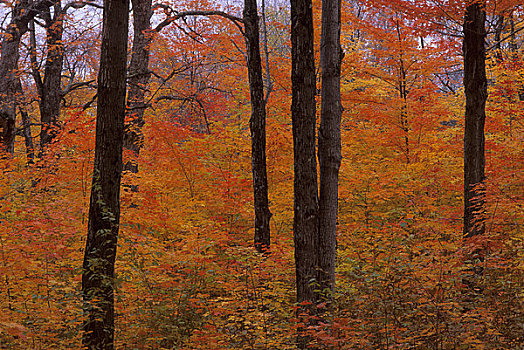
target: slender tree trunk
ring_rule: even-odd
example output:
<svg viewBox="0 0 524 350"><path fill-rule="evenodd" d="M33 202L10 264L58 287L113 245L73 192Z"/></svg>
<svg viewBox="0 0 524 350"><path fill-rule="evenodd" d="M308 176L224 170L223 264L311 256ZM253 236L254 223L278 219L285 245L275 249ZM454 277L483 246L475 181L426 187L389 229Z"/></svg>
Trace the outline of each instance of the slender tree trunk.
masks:
<svg viewBox="0 0 524 350"><path fill-rule="evenodd" d="M54 6L54 12L52 16L49 10L44 14L45 21L47 26L46 33L47 56L44 68L44 76L42 86L42 91L40 105L41 125L40 144L42 152L46 145L50 143L57 134L59 130L59 126L58 122L59 118L62 93L61 84L61 79L63 63L64 46L62 42L64 14L62 11L60 0L57 0Z"/></svg>
<svg viewBox="0 0 524 350"><path fill-rule="evenodd" d="M98 79L98 101L94 169L90 201L88 231L83 267L82 284L82 291L86 321L83 326L83 347L92 350L112 350L114 346L114 271L120 215L120 183L123 164L122 157L124 130L126 83L126 63L127 53L129 0L104 0L103 29L100 68Z"/></svg>
<svg viewBox="0 0 524 350"><path fill-rule="evenodd" d="M265 60L266 76L265 74L266 88L266 92L264 100L267 106L267 104L273 89L273 83L270 72L269 48L268 39L268 31L266 17L266 11L265 0L262 0L261 5L263 31L263 43Z"/></svg>
<svg viewBox="0 0 524 350"><path fill-rule="evenodd" d="M485 156L484 152L485 144L484 127L486 118L485 107L487 96L487 84L485 63L486 57L485 40L486 36L485 25L486 14L485 9L485 3L476 1L468 3L465 14L463 47L464 59L464 81L466 101L464 147L464 221L463 232L465 239L485 232L485 224L483 219L484 205Z"/></svg>
<svg viewBox="0 0 524 350"><path fill-rule="evenodd" d="M505 23L505 18L504 14L501 14L496 16L496 21L494 27L494 31L495 31L494 35L495 45L495 55L497 63L501 63L503 60L501 41L502 37L502 32L504 31Z"/></svg>
<svg viewBox="0 0 524 350"><path fill-rule="evenodd" d="M133 158L125 163L124 170L130 171L134 173L138 173L138 165L137 160L140 150L143 145L143 136L142 129L145 123L144 118L144 112L147 107L145 104L145 96L150 78L149 64L151 36L150 20L152 15L152 0L131 0L133 11L133 21L134 35L131 60L129 68L129 84L127 101L126 122L126 127L124 139L124 147L133 152Z"/></svg>
<svg viewBox="0 0 524 350"><path fill-rule="evenodd" d="M307 302L315 304L316 300L317 255L318 249L318 214L319 209L315 143L316 145L316 110L315 97L316 91L315 74L312 0L291 0L291 7L292 75L292 125L294 152L294 231L297 299L299 303Z"/></svg>
<svg viewBox="0 0 524 350"><path fill-rule="evenodd" d="M268 187L266 167L266 114L260 50L258 16L256 0L245 0L243 13L247 51L247 63L249 79L251 106L251 111L250 126L252 146L252 168L254 193L255 227L254 244L257 251L262 252L269 249L270 245L270 219L271 215L268 202Z"/></svg>
<svg viewBox="0 0 524 350"><path fill-rule="evenodd" d="M318 138L318 154L320 170L319 215L319 238L318 279L322 296L330 298L334 291L335 281L335 276L337 211L338 207L338 179L342 156L341 151L341 121L342 109L340 89L341 62L343 57L343 53L340 43L341 13L341 0L322 0L322 22L320 63L322 75L321 110L321 120Z"/></svg>
<svg viewBox="0 0 524 350"><path fill-rule="evenodd" d="M402 39L400 25L397 19L396 24L397 36L401 50L399 54L399 96L401 100L400 117L400 125L402 130L404 134L404 150L406 162L408 165L410 162L409 132L408 112L407 107L407 99L408 93L406 75L406 71L404 61L404 55L402 45Z"/></svg>
<svg viewBox="0 0 524 350"><path fill-rule="evenodd" d="M27 159L28 164L32 164L34 161L34 146L32 134L31 135L30 119L26 109L20 102L24 94L20 78L18 78L16 83L17 85L17 90L19 95L19 99L18 107L21 117L23 130L23 134L25 143Z"/></svg>

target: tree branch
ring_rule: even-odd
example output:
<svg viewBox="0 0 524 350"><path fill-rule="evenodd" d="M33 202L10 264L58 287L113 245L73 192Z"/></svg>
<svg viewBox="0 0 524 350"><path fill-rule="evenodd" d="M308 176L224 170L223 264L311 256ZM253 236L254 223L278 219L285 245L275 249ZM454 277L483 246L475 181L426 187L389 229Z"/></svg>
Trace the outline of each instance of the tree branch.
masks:
<svg viewBox="0 0 524 350"><path fill-rule="evenodd" d="M158 33L164 28L173 22L181 18L192 16L219 16L228 19L234 23L240 30L244 34L243 29L240 23L243 23L243 19L229 14L225 12L216 10L208 10L210 11L203 10L198 10L179 12L172 10L169 6L158 4L157 7L162 7L168 15L168 17L154 28L154 31Z"/></svg>

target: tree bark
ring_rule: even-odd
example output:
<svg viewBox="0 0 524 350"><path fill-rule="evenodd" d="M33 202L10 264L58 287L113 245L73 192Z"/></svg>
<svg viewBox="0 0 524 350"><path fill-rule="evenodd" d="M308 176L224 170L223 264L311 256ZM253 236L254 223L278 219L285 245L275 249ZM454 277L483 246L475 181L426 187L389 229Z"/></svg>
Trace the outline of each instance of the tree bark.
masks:
<svg viewBox="0 0 524 350"><path fill-rule="evenodd" d="M269 209L267 176L266 165L266 114L260 50L258 16L256 0L245 0L243 16L244 22L247 53L247 62L249 81L251 105L251 112L250 125L252 148L252 169L254 194L255 228L254 243L255 247L258 252L264 252L270 248L270 220L271 214Z"/></svg>
<svg viewBox="0 0 524 350"><path fill-rule="evenodd" d="M262 18L263 30L262 28L263 36L263 43L265 60L266 76L265 74L266 88L266 92L264 100L266 104L266 106L271 94L273 88L273 82L271 77L270 68L269 50L268 37L268 30L266 18L266 11L265 0L262 0L261 5Z"/></svg>
<svg viewBox="0 0 524 350"><path fill-rule="evenodd" d="M47 9L53 4L52 1L46 0L34 2L27 0L18 0L13 9L11 22L8 26L1 45L0 52L0 146L3 150L10 153L14 153L14 142L16 131L15 127L17 96L17 66L19 55L19 48L21 37L28 29L28 24L38 13Z"/></svg>
<svg viewBox="0 0 524 350"><path fill-rule="evenodd" d="M16 70L19 57L19 48L21 37L27 30L28 21L21 20L22 13L29 5L28 0L21 0L16 3L13 10L11 22L7 28L1 47L0 62L0 97L1 101L0 106L0 140L3 150L10 153L14 153L14 142L16 130L15 128L16 110L16 97L17 93L16 84L18 79Z"/></svg>
<svg viewBox="0 0 524 350"><path fill-rule="evenodd" d="M92 350L112 350L114 346L114 271L120 215L120 185L122 169L122 157L124 130L126 83L126 63L127 53L129 0L105 0L104 5L103 26L100 69L98 77L98 102L94 167L90 201L87 239L83 265L82 285L83 305L86 319L83 326L83 347Z"/></svg>
<svg viewBox="0 0 524 350"><path fill-rule="evenodd" d="M53 139L57 134L59 130L58 122L59 118L61 101L62 96L61 81L63 62L64 46L62 42L64 14L62 9L60 0L57 0L54 6L53 17L48 9L44 14L46 26L46 37L47 55L45 64L40 105L41 125L40 144L42 153L47 144L51 143Z"/></svg>
<svg viewBox="0 0 524 350"><path fill-rule="evenodd" d="M144 112L147 107L145 103L145 96L150 78L149 64L150 50L150 46L152 35L150 21L152 14L152 0L131 0L133 11L133 25L134 35L130 66L129 67L129 82L127 102L126 121L124 141L124 147L133 153L133 158L125 163L124 169L133 173L138 173L138 165L137 160L140 150L143 145L143 136L142 129L145 123L144 118Z"/></svg>
<svg viewBox="0 0 524 350"><path fill-rule="evenodd" d="M487 96L487 84L485 63L486 57L485 40L486 36L485 23L486 18L485 3L481 2L470 2L467 6L465 15L463 48L464 58L464 81L466 101L464 145L464 219L463 232L465 239L485 232L485 224L483 218L484 210L485 148L484 128L486 116L485 107Z"/></svg>
<svg viewBox="0 0 524 350"><path fill-rule="evenodd" d="M312 0L291 0L292 79L292 125L294 152L294 231L297 299L298 303L308 302L315 305L316 297L317 258L318 244L318 214L319 209L315 144L316 140L316 112L315 95L316 91L315 76Z"/></svg>
<svg viewBox="0 0 524 350"><path fill-rule="evenodd" d="M321 104L321 119L318 140L318 153L320 172L319 213L319 236L318 279L322 298L331 298L335 284L336 238L338 198L338 179L342 156L341 151L341 121L342 109L340 89L341 62L343 57L343 53L340 43L341 17L341 0L322 0L322 26L320 50L320 61L322 77Z"/></svg>

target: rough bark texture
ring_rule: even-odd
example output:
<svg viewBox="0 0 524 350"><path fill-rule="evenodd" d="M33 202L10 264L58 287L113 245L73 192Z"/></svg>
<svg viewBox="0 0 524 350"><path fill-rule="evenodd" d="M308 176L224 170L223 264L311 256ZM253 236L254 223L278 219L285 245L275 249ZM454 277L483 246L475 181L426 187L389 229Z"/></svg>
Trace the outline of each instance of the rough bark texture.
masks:
<svg viewBox="0 0 524 350"><path fill-rule="evenodd" d="M321 109L321 120L318 138L318 153L320 172L319 213L319 224L318 279L323 297L330 298L334 289L335 283L336 237L338 201L338 179L342 156L341 151L341 121L342 109L340 90L340 81L342 53L340 42L341 14L341 0L322 0L322 23L320 60L322 76Z"/></svg>
<svg viewBox="0 0 524 350"><path fill-rule="evenodd" d="M12 153L14 149L16 106L16 96L17 92L16 85L18 77L16 71L19 55L19 48L21 36L27 31L27 25L29 20L26 21L22 20L21 15L25 8L29 6L28 0L23 0L16 3L13 10L11 22L7 28L1 47L0 60L0 141L4 151Z"/></svg>
<svg viewBox="0 0 524 350"><path fill-rule="evenodd" d="M120 214L120 184L122 169L122 157L124 130L126 84L126 66L128 27L128 16L129 0L106 0L104 4L103 27L100 68L98 79L98 100L94 167L90 201L88 231L83 267L82 290L85 318L83 340L83 346L88 349L107 350L114 348L114 270Z"/></svg>
<svg viewBox="0 0 524 350"><path fill-rule="evenodd" d="M149 64L151 35L150 21L152 14L152 0L131 0L133 9L133 26L134 34L131 60L129 68L129 84L127 101L126 122L126 126L124 140L124 147L128 150L132 151L135 159L130 160L125 163L124 170L130 171L134 173L138 172L137 158L143 143L143 137L142 128L144 125L144 113L147 106L145 104L145 96L150 78Z"/></svg>
<svg viewBox="0 0 524 350"><path fill-rule="evenodd" d="M487 83L485 62L486 58L485 39L486 35L485 26L486 15L483 3L473 2L467 6L465 15L463 48L464 58L464 81L466 101L464 145L464 220L463 233L465 238L485 233L485 225L482 217L484 212L484 191L483 187L485 176L484 170L485 166L485 143L484 128L486 115L485 110L487 95Z"/></svg>
<svg viewBox="0 0 524 350"><path fill-rule="evenodd" d="M247 63L249 79L251 106L251 111L250 126L252 146L252 167L254 194L255 224L255 229L254 244L257 251L262 252L270 248L270 219L271 215L268 202L268 187L266 167L266 115L259 37L259 30L257 8L256 0L245 0L243 17L244 17L245 34L247 50Z"/></svg>
<svg viewBox="0 0 524 350"><path fill-rule="evenodd" d="M11 22L7 28L1 44L0 53L0 143L2 150L12 153L14 150L16 107L17 99L17 74L16 70L19 56L19 48L21 37L28 29L28 23L35 17L37 13L46 10L52 5L51 1L45 0L33 2L29 0L20 0L15 3L13 10Z"/></svg>
<svg viewBox="0 0 524 350"><path fill-rule="evenodd" d="M45 146L50 143L57 134L59 127L58 123L60 111L61 97L61 76L62 72L64 47L62 42L64 14L62 11L60 0L57 0L54 6L54 12L52 16L49 10L44 13L44 17L46 25L46 35L47 55L44 70L44 74L40 104L41 126L40 142L41 150L44 150Z"/></svg>
<svg viewBox="0 0 524 350"><path fill-rule="evenodd" d="M292 125L294 152L294 232L297 296L297 300L300 304L305 301L315 303L316 299L317 252L318 248L318 194L315 143L316 116L315 95L316 91L315 78L314 45L312 6L312 0L291 0L291 7L292 73Z"/></svg>

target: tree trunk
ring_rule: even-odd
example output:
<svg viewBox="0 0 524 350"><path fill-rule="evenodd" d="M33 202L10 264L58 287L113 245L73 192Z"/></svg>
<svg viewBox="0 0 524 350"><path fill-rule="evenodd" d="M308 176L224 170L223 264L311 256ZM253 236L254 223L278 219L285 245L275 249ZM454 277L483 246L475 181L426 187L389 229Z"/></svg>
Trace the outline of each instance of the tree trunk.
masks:
<svg viewBox="0 0 524 350"><path fill-rule="evenodd" d="M28 164L32 164L34 161L34 149L33 138L31 132L30 119L26 109L25 104L23 107L21 103L18 103L18 108L21 116L22 124L22 128L25 143L27 160ZM19 101L21 101L24 94L23 89L20 78L18 78L16 84L17 84L16 88L18 92L19 96Z"/></svg>
<svg viewBox="0 0 524 350"><path fill-rule="evenodd" d="M464 147L464 221L463 232L465 239L485 232L485 224L483 219L484 205L485 156L484 152L485 144L484 127L486 115L485 110L487 95L487 84L485 62L486 58L485 39L486 35L485 26L486 13L485 8L485 3L472 2L467 5L465 16L463 49L464 57L464 81L466 101Z"/></svg>
<svg viewBox="0 0 524 350"><path fill-rule="evenodd" d="M64 14L62 11L60 0L57 0L54 6L53 18L49 10L43 15L47 26L46 33L47 56L44 68L44 75L40 105L41 125L40 143L42 152L47 144L49 144L58 133L58 123L60 111L61 97L61 78L63 63L63 56L64 50L62 38Z"/></svg>
<svg viewBox="0 0 524 350"><path fill-rule="evenodd" d="M320 170L319 215L319 246L318 269L318 279L323 297L330 298L334 290L335 282L336 236L338 200L338 179L342 156L341 151L341 117L343 108L341 103L340 86L341 64L343 53L340 43L341 13L341 0L322 0L322 22L320 62L322 75L321 108L321 119L318 139L318 154Z"/></svg>
<svg viewBox="0 0 524 350"><path fill-rule="evenodd" d="M17 67L19 56L19 48L21 37L28 29L27 25L29 20L24 21L22 15L23 11L26 11L29 5L28 0L21 0L16 3L13 10L11 23L8 26L1 45L0 64L0 140L3 151L10 153L14 153L14 142L16 130L15 128L16 110L17 82Z"/></svg>
<svg viewBox="0 0 524 350"><path fill-rule="evenodd" d="M268 30L266 18L266 11L265 0L262 0L261 3L262 20L263 28L262 30L263 34L263 43L265 60L266 76L265 74L266 88L266 92L264 100L266 104L266 106L271 94L273 87L273 83L270 72L269 46L268 41Z"/></svg>
<svg viewBox="0 0 524 350"><path fill-rule="evenodd" d="M0 144L2 149L10 153L14 153L14 142L16 131L15 127L17 96L17 66L19 55L19 46L22 35L27 32L29 23L37 14L47 10L54 3L49 0L43 0L34 2L27 0L18 0L13 9L11 22L8 26L1 45L0 52Z"/></svg>
<svg viewBox="0 0 524 350"><path fill-rule="evenodd" d="M128 18L129 0L106 0L104 4L103 26L100 69L98 77L98 98L95 155L89 212L88 232L83 266L82 291L86 321L83 326L83 347L92 350L109 350L114 348L114 270L120 214L120 185L122 169L122 157L124 130L126 83L126 68L128 29Z"/></svg>
<svg viewBox="0 0 524 350"><path fill-rule="evenodd" d="M502 34L504 30L505 24L505 18L504 14L501 14L496 16L496 21L494 27L494 39L495 43L494 45L496 62L499 63L503 62L502 48L501 44L502 40Z"/></svg>
<svg viewBox="0 0 524 350"><path fill-rule="evenodd" d="M150 20L152 15L152 0L132 0L134 37L133 42L131 61L129 68L129 85L127 101L126 122L126 126L124 140L124 147L133 152L133 158L125 163L124 170L130 171L134 173L138 173L138 167L137 160L140 150L143 145L143 136L142 129L144 125L144 113L147 106L145 104L145 95L150 78L149 63L151 36Z"/></svg>
<svg viewBox="0 0 524 350"><path fill-rule="evenodd" d="M252 146L252 167L254 194L255 226L254 245L258 252L262 252L269 249L270 245L270 219L271 215L268 202L268 187L266 167L266 114L259 40L259 31L257 7L256 0L245 0L243 13L247 51L247 63L249 79L251 106L251 111L250 126Z"/></svg>
<svg viewBox="0 0 524 350"><path fill-rule="evenodd" d="M317 301L315 291L318 287L315 282L317 275L318 227L318 209L319 211L315 144L316 112L315 95L316 91L315 76L314 47L312 0L291 0L291 7L292 73L292 125L294 152L294 232L295 252L297 299L298 303L309 302L313 304Z"/></svg>

